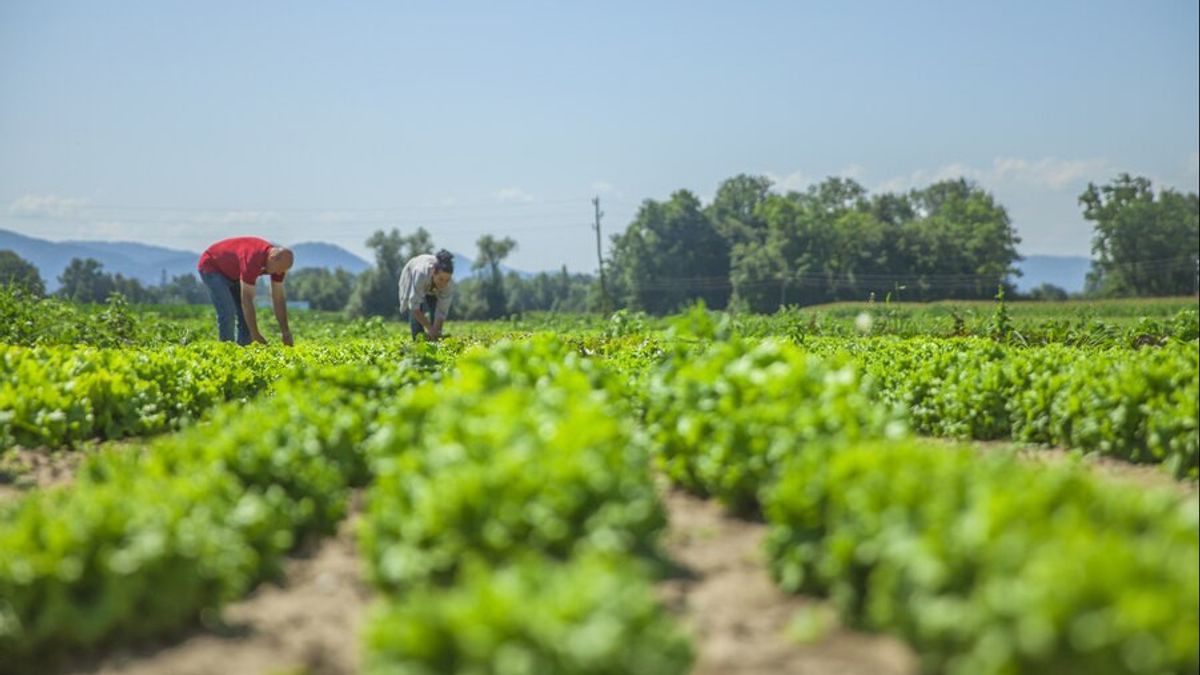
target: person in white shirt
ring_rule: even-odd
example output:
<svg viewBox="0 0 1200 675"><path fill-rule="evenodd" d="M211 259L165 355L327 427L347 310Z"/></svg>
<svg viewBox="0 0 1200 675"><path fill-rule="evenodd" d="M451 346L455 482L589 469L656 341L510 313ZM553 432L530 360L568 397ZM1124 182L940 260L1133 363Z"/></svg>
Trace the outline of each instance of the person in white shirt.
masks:
<svg viewBox="0 0 1200 675"><path fill-rule="evenodd" d="M435 254L423 254L415 256L407 262L400 275L399 282L399 299L401 311L408 312L413 339L422 334L429 340L434 341L440 338L453 296L453 278L454 267L453 254L444 249Z"/></svg>

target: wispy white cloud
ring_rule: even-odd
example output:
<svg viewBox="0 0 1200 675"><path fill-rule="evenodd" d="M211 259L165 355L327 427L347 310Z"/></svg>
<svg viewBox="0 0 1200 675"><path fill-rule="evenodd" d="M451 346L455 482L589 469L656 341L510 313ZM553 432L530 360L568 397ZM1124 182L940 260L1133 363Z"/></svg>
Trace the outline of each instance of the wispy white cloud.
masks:
<svg viewBox="0 0 1200 675"><path fill-rule="evenodd" d="M15 200L8 206L8 212L15 216L33 218L64 218L77 216L81 210L89 204L89 200L81 198L65 197L54 195L35 195L29 194Z"/></svg>
<svg viewBox="0 0 1200 675"><path fill-rule="evenodd" d="M803 170L799 170L783 175L767 171L762 174L772 181L772 188L775 192L784 193L795 191L800 192L828 177L839 177L862 181L867 172L864 166L857 164L851 164L836 171L823 174L818 177Z"/></svg>
<svg viewBox="0 0 1200 675"><path fill-rule="evenodd" d="M503 202L531 202L535 199L533 195L517 187L507 187L496 191L492 194L495 198Z"/></svg>
<svg viewBox="0 0 1200 675"><path fill-rule="evenodd" d="M883 181L875 186L875 190L896 192L924 186L934 182L962 177L979 183L986 188L997 188L1003 186L1018 186L1055 191L1076 187L1089 180L1104 180L1111 169L1109 162L1103 159L1075 159L1067 160L1051 157L1034 160L1010 157L996 157L990 166L980 167L960 162L952 163L931 169L918 169L905 176L896 176Z"/></svg>
<svg viewBox="0 0 1200 675"><path fill-rule="evenodd" d="M259 226L280 223L283 219L279 212L273 211L238 210L232 211L217 212L198 216L196 220L200 222L221 225L232 225Z"/></svg>
<svg viewBox="0 0 1200 675"><path fill-rule="evenodd" d="M834 174L836 176L853 179L857 181L863 179L866 174L866 168L858 164L850 164Z"/></svg>
<svg viewBox="0 0 1200 675"><path fill-rule="evenodd" d="M592 192L602 194L612 193L615 189L611 183L604 181L594 181L590 187Z"/></svg>
<svg viewBox="0 0 1200 675"><path fill-rule="evenodd" d="M785 175L776 174L771 172L764 172L764 174L771 182L774 190L781 193L785 193L793 191L802 191L815 182L810 175L802 171L795 171Z"/></svg>

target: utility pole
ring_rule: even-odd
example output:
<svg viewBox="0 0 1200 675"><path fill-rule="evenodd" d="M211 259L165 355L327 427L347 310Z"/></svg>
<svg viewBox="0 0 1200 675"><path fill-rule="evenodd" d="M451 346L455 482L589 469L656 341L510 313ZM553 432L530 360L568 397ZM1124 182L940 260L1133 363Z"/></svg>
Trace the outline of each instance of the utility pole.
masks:
<svg viewBox="0 0 1200 675"><path fill-rule="evenodd" d="M599 269L599 275L602 294L602 311L606 315L610 312L610 303L606 285L602 254L601 218L604 214L600 209L599 200L598 196L591 199L594 206L594 227L596 234L597 250L597 254Z"/></svg>

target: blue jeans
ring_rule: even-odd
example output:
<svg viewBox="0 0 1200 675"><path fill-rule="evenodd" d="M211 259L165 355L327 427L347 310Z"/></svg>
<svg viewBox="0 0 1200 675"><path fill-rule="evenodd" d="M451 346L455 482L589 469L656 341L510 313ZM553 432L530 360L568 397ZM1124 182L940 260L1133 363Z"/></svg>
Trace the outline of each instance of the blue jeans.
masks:
<svg viewBox="0 0 1200 675"><path fill-rule="evenodd" d="M424 300L420 306L421 310L431 322L436 311L437 299L435 295L430 294L425 296ZM424 327L412 316L412 312L409 312L410 316L410 328L412 332L412 338L415 340L418 335L427 335Z"/></svg>
<svg viewBox="0 0 1200 675"><path fill-rule="evenodd" d="M250 336L242 308L240 280L231 280L220 273L203 272L199 275L208 290L216 311L219 337L220 341L234 341L234 323L236 317L237 335L237 343L244 346L251 342Z"/></svg>

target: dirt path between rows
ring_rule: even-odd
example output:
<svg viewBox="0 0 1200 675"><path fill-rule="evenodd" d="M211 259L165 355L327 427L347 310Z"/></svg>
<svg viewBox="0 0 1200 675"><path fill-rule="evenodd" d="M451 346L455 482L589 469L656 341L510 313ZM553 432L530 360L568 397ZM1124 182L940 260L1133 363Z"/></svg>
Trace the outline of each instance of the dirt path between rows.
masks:
<svg viewBox="0 0 1200 675"><path fill-rule="evenodd" d="M982 452L1013 452L1022 461L1053 466L1077 462L1097 478L1134 487L1172 490L1184 497L1197 495L1200 488L1195 480L1173 478L1160 464L1139 464L1095 453L1084 455L1079 451L1056 447L1035 446L1007 440L986 441L972 440L957 441L937 438L933 440L949 444L973 447Z"/></svg>
<svg viewBox="0 0 1200 675"><path fill-rule="evenodd" d="M42 448L38 449L11 448L4 452L3 457L0 461L0 502L17 498L30 490L68 484L72 482L79 465L91 454L100 451L98 443L74 449L51 450Z"/></svg>
<svg viewBox="0 0 1200 675"><path fill-rule="evenodd" d="M917 659L908 647L891 637L858 633L834 626L803 643L789 634L797 615L833 616L829 609L816 601L784 593L771 581L760 546L767 526L727 516L715 501L696 498L675 489L664 494L670 522L665 546L673 561L682 568L679 577L659 583L660 595L689 631L698 657L692 675L754 675L801 674L824 675L899 675L917 672Z"/></svg>
<svg viewBox="0 0 1200 675"><path fill-rule="evenodd" d="M359 630L372 597L362 577L354 532L360 498L356 496L354 514L342 522L336 535L320 541L309 555L287 560L283 585L263 584L249 597L226 607L222 614L223 628L198 632L180 642L154 649L113 653L98 664L65 672L110 675L262 675L277 673L302 673L306 675L347 675L359 671Z"/></svg>

